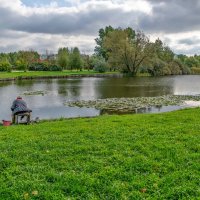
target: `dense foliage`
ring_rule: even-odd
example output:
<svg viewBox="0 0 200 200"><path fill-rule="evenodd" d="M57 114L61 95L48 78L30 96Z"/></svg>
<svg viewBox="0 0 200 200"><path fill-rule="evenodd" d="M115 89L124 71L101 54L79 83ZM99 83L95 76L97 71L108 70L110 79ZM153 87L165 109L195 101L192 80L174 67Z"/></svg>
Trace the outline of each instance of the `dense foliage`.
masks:
<svg viewBox="0 0 200 200"><path fill-rule="evenodd" d="M83 63L79 49L76 47L72 49L71 50L69 60L69 69L72 69L70 70L74 69L81 70L83 65Z"/></svg>
<svg viewBox="0 0 200 200"><path fill-rule="evenodd" d="M58 52L57 63L62 69L66 69L68 65L69 61L69 52L68 48L59 48Z"/></svg>
<svg viewBox="0 0 200 200"><path fill-rule="evenodd" d="M30 65L28 69L30 70L28 71L62 71L62 67L59 66L54 64L50 64L43 62L39 63L34 63Z"/></svg>
<svg viewBox="0 0 200 200"><path fill-rule="evenodd" d="M109 67L107 62L102 58L101 59L97 59L94 63L94 71L98 72L103 73L109 70Z"/></svg>
<svg viewBox="0 0 200 200"><path fill-rule="evenodd" d="M33 63L34 62L39 59L39 54L35 51L17 51L19 52L7 53L1 53L0 56L0 63L7 63L7 66L11 66L7 69L9 70L5 70L3 71L8 71L12 69L18 70L22 70L26 71L28 69L29 65Z"/></svg>
<svg viewBox="0 0 200 200"><path fill-rule="evenodd" d="M11 71L11 67L10 63L6 60L5 61L1 61L0 64L0 72L10 72Z"/></svg>
<svg viewBox="0 0 200 200"><path fill-rule="evenodd" d="M170 75L188 74L197 72L199 73L197 68L200 68L200 56L194 55L196 56L177 55L166 45L158 38L155 42L151 42L147 36L141 31L136 32L130 27L125 29L119 28L114 29L113 27L109 26L99 30L99 37L95 40L97 45L95 48L96 55L102 57L107 60L109 64L111 69L117 69L123 72L132 73L130 74L135 75L138 73L148 73L153 76Z"/></svg>

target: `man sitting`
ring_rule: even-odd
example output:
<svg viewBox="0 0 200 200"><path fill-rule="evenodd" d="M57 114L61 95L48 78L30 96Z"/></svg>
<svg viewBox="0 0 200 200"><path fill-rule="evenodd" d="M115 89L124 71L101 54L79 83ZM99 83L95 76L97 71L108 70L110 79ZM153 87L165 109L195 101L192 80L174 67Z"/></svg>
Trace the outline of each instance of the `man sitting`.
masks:
<svg viewBox="0 0 200 200"><path fill-rule="evenodd" d="M15 116L19 114L25 113L29 112L28 113L32 112L27 106L26 102L21 98L23 97L18 96L16 100L14 100L12 106L11 105L12 115L12 123L15 123ZM30 116L29 117L30 119Z"/></svg>

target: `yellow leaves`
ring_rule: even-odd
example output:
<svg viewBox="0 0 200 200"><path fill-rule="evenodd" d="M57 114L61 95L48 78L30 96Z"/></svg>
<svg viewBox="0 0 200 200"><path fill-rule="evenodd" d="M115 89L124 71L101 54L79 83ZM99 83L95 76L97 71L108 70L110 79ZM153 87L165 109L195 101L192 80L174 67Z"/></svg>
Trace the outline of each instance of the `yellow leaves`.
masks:
<svg viewBox="0 0 200 200"><path fill-rule="evenodd" d="M32 196L37 196L39 194L37 190L33 190L30 195L28 192L25 192L23 196L25 200L30 198L32 194Z"/></svg>
<svg viewBox="0 0 200 200"><path fill-rule="evenodd" d="M23 197L24 195L24 199L28 199L29 197L29 193L24 193Z"/></svg>
<svg viewBox="0 0 200 200"><path fill-rule="evenodd" d="M36 190L32 191L32 195L35 196L39 195L38 194L38 192L39 191Z"/></svg>
<svg viewBox="0 0 200 200"><path fill-rule="evenodd" d="M143 188L139 191L142 193L146 193L147 191L147 189L145 188Z"/></svg>

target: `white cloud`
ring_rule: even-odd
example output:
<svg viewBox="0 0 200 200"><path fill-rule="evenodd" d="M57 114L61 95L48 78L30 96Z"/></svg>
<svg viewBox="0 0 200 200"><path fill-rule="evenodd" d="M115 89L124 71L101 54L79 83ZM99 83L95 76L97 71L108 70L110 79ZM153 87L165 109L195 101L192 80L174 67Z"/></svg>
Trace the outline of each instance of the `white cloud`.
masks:
<svg viewBox="0 0 200 200"><path fill-rule="evenodd" d="M94 38L90 36L86 36L82 35L78 36L71 36L55 34L54 35L50 34L30 34L22 32L8 31L9 32L4 32L4 34L1 33L0 37L1 49L8 52L11 51L26 50L35 49L42 53L46 52L46 50L48 50L54 53L56 53L58 48L61 47L67 47L72 48L76 46L79 47L82 53L92 54L95 45Z"/></svg>
<svg viewBox="0 0 200 200"><path fill-rule="evenodd" d="M189 31L187 32L174 34L170 34L166 37L169 38L171 42L170 43L171 48L177 52L178 53L186 54L191 55L196 54L200 54L200 31L192 31L194 32ZM179 42L187 39L194 40L194 41L192 45L188 44L185 42ZM196 41L198 42L195 42Z"/></svg>
<svg viewBox="0 0 200 200"><path fill-rule="evenodd" d="M194 0L193 4L188 4L188 1L174 0L165 1L163 0L80 0L63 0L62 6L59 5L61 1L57 0L46 1L46 4L42 3L29 6L20 0L0 0L0 51L14 51L22 49L33 49L43 52L47 49L56 51L58 47L65 46L71 47L78 46L83 52L92 52L95 45L94 39L97 37L99 29L109 25L116 27L120 27L124 28L130 26L134 29L142 29L146 34L151 35L152 40L158 37L165 41L177 52L183 52L192 53L196 51L200 53L198 49L200 43L194 44L189 46L189 43L180 43L180 40L192 37L196 37L198 42L200 30L199 25L198 0ZM183 18L188 13L187 20L183 22Z"/></svg>

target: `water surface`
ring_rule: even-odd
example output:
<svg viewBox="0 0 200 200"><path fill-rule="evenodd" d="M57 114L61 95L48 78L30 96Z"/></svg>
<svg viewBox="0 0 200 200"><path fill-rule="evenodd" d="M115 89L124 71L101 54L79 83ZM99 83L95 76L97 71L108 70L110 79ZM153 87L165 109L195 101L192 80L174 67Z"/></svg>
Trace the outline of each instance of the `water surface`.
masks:
<svg viewBox="0 0 200 200"><path fill-rule="evenodd" d="M68 107L64 106L65 101L84 100L92 100L102 98L138 97L149 97L167 95L171 94L178 95L200 95L200 76L194 75L189 75L187 76L179 76L157 77L141 77L127 78L129 77L117 78L104 77L98 78L99 77L91 78L87 77L83 78L74 78L39 80L24 80L18 81L0 82L0 120L5 119L10 119L11 112L10 107L16 96L21 95L26 101L29 106L33 111L33 118L38 116L42 119L47 119L65 117L94 116L107 113L104 111L100 111L93 108L86 108ZM178 107L160 107L158 108L149 108L144 110L138 111L138 113L149 112L158 112L178 109ZM44 91L46 95L34 95L26 96L22 93L34 91Z"/></svg>

